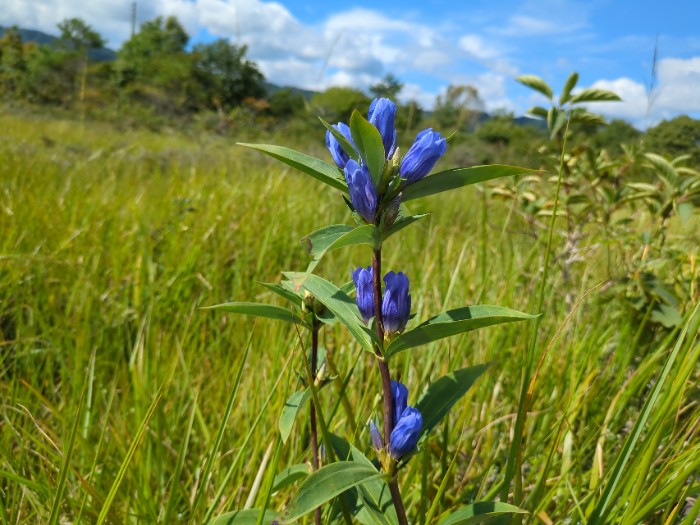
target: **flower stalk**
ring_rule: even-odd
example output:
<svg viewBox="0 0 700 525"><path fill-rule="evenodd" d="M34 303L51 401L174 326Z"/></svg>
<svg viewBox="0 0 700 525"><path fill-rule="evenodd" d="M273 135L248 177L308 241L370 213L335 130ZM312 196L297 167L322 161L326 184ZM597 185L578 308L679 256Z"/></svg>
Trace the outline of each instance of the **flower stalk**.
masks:
<svg viewBox="0 0 700 525"><path fill-rule="evenodd" d="M381 346L384 340L384 332L382 312L381 264L381 247L373 252L373 259L372 263L373 273L375 328L378 339L380 343L375 349L382 382L384 417L384 445L388 449L389 441L394 425L394 405L391 381L388 363L384 358ZM397 480L397 473L394 469L388 482L393 502L400 525L408 525L407 519L403 502Z"/></svg>
<svg viewBox="0 0 700 525"><path fill-rule="evenodd" d="M312 455L312 464L314 471L320 468L318 439L316 417L316 407L314 403L310 404L310 436ZM315 381L318 371L318 348L320 324L314 312L312 323L312 336L311 359L310 365L311 369L311 376ZM321 508L319 507L314 510L314 519L315 525L321 525Z"/></svg>

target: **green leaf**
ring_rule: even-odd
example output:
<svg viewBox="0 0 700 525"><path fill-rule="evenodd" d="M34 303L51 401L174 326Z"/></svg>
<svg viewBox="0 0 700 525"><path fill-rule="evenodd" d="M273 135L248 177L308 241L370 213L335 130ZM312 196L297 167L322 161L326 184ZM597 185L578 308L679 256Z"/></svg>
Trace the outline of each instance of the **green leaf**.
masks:
<svg viewBox="0 0 700 525"><path fill-rule="evenodd" d="M340 176L338 168L321 160L285 147L262 144L256 144L238 143L238 145L257 150L283 162L290 166L299 170L328 185L347 193L349 193L346 182Z"/></svg>
<svg viewBox="0 0 700 525"><path fill-rule="evenodd" d="M380 184L385 162L385 152L382 138L377 128L366 119L356 110L354 110L350 120L350 127L353 140L362 158L369 169L369 170L376 189Z"/></svg>
<svg viewBox="0 0 700 525"><path fill-rule="evenodd" d="M426 436L442 419L454 405L458 401L464 396L469 389L488 367L488 363L458 370L444 376L432 384L417 402L416 407L423 416L423 427L421 431L421 439Z"/></svg>
<svg viewBox="0 0 700 525"><path fill-rule="evenodd" d="M276 294L287 300L297 307L301 308L303 300L303 297L298 293L294 291L292 283L288 281L283 281L279 284L275 283L260 283L264 286Z"/></svg>
<svg viewBox="0 0 700 525"><path fill-rule="evenodd" d="M333 225L322 228L310 234L302 240L306 242L307 248L309 252L312 256L312 260L309 264L305 273L308 277L312 272L326 253L338 249L354 245L368 245L377 250L381 245L381 235L377 227L371 224L361 226L353 228L351 225L339 224L341 225ZM294 282L295 286L301 286L306 277Z"/></svg>
<svg viewBox="0 0 700 525"><path fill-rule="evenodd" d="M284 275L294 281L303 277L304 281L303 287L332 312L340 322L344 324L362 347L368 351L373 352L373 341L376 341L376 335L364 325L359 318L360 314L355 301L332 283L316 275L290 272Z"/></svg>
<svg viewBox="0 0 700 525"><path fill-rule="evenodd" d="M399 231L408 226L414 222L425 217L430 214L419 214L411 216L403 217L399 217L394 223L383 235L383 240L387 239Z"/></svg>
<svg viewBox="0 0 700 525"><path fill-rule="evenodd" d="M326 502L348 490L361 484L381 478L383 475L372 466L352 461L340 461L325 466L308 476L300 486L290 501L280 520L281 523L291 523Z"/></svg>
<svg viewBox="0 0 700 525"><path fill-rule="evenodd" d="M572 121L581 123L606 126L609 123L600 115L587 111L582 108L575 108L571 113L571 117Z"/></svg>
<svg viewBox="0 0 700 525"><path fill-rule="evenodd" d="M430 343L443 338L453 336L480 328L494 325L532 319L538 316L524 313L500 306L484 305L477 305L448 311L426 321L410 331L405 332L390 343L385 352L385 356L391 356L408 349Z"/></svg>
<svg viewBox="0 0 700 525"><path fill-rule="evenodd" d="M534 115L543 118L543 119L547 119L548 114L548 110L546 108L539 106L535 106L526 111L526 113Z"/></svg>
<svg viewBox="0 0 700 525"><path fill-rule="evenodd" d="M285 444L290 434L296 417L299 411L310 397L311 393L309 389L305 389L305 390L294 392L286 402L281 412L278 424L282 440Z"/></svg>
<svg viewBox="0 0 700 525"><path fill-rule="evenodd" d="M313 256L305 272L300 274L294 283L294 287L300 287L328 252L353 245L368 245L377 250L381 245L381 235L379 229L374 225L370 224L357 227L342 224L328 226L314 232L302 240L306 242L308 251Z"/></svg>
<svg viewBox="0 0 700 525"><path fill-rule="evenodd" d="M517 81L539 92L551 100L553 96L553 93L551 88L544 80L539 77L532 75L523 75L516 78L516 82Z"/></svg>
<svg viewBox="0 0 700 525"><path fill-rule="evenodd" d="M219 516L210 522L209 525L256 525L261 511L258 509L244 509L225 513ZM263 524L268 525L278 518L278 514L275 512L270 510L266 510L263 519Z"/></svg>
<svg viewBox="0 0 700 525"><path fill-rule="evenodd" d="M292 465L282 470L274 479L273 484L272 492L276 492L283 489L299 480L306 478L310 473L309 464L305 463Z"/></svg>
<svg viewBox="0 0 700 525"><path fill-rule="evenodd" d="M478 502L462 507L441 520L438 525L472 525L481 523L485 523L499 516L510 514L527 514L527 511L506 503L494 501L488 502Z"/></svg>
<svg viewBox="0 0 700 525"><path fill-rule="evenodd" d="M407 186L402 193L402 201L406 202L419 198L459 188L465 186L507 176L538 173L538 170L502 165L486 165L463 168L457 168L435 173Z"/></svg>
<svg viewBox="0 0 700 525"><path fill-rule="evenodd" d="M570 100L571 96L571 91L576 85L578 81L579 77L578 72L573 72L567 79L565 83L561 93L559 103L561 107L563 105Z"/></svg>
<svg viewBox="0 0 700 525"><path fill-rule="evenodd" d="M550 139L553 139L559 132L562 128L566 122L566 115L567 115L565 111L559 111L554 108L552 108L553 113L550 113L551 116L548 116L548 125L551 131L550 135Z"/></svg>
<svg viewBox="0 0 700 525"><path fill-rule="evenodd" d="M319 119L324 126L338 141L341 147L349 157L357 161L359 158L356 150L350 142L346 139L344 135L330 124L323 119L324 118L319 117Z"/></svg>
<svg viewBox="0 0 700 525"><path fill-rule="evenodd" d="M367 482L355 489L355 499L360 501L355 503L357 520L364 525L398 525L398 519L388 485L384 479L379 479ZM373 466L371 461L355 447L351 445L343 438L333 434L331 440L339 458L349 459L362 464Z"/></svg>
<svg viewBox="0 0 700 525"><path fill-rule="evenodd" d="M297 315L288 309L282 307L260 303L244 302L230 302L207 307L203 307L203 309L219 310L231 313L235 313L279 320L298 324L306 326L306 323Z"/></svg>
<svg viewBox="0 0 700 525"><path fill-rule="evenodd" d="M573 95L570 100L572 104L584 102L593 102L616 101L621 101L622 99L614 92L607 90L592 88L586 88Z"/></svg>

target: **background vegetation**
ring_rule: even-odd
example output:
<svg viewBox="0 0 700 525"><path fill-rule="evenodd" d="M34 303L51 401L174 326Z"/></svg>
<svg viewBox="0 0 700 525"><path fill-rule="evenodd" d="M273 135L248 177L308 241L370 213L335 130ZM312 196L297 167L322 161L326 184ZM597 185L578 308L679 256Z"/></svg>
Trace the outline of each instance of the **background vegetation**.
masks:
<svg viewBox="0 0 700 525"><path fill-rule="evenodd" d="M93 62L88 52L102 40L76 21L64 23L61 48L22 43L10 30L1 39L3 106L0 147L0 517L1 523L199 523L230 509L269 507L282 510L295 485L279 486L284 467L309 461L308 437L301 428L277 454L272 454L279 413L297 384L307 342L291 326L211 312L199 308L231 300L277 301L260 283L278 281L278 269L299 270L309 261L299 239L324 224L351 220L342 200L293 170L233 145L234 140L282 144L322 157L326 154L315 113L335 122L356 107L366 111L369 95L334 87L309 99L291 90L270 91L244 49L222 42L187 49L187 36L174 18L146 23L110 62ZM526 312L535 312L562 148L562 183L543 318L537 335L537 370L522 448L522 506L535 523L586 523L606 497L612 502L607 523L694 523L700 513L700 379L698 325L700 219L698 121L683 116L641 133L623 122L574 124L553 137L544 126L521 126L508 114L481 121L469 89L454 88L429 115L415 104L400 107L399 132L404 151L418 127L443 124L458 129L441 167L498 162L543 169L541 174L427 199L410 211L433 211L419 226L396 235L384 248L385 268L400 268L410 276L417 318L466 303L501 304ZM434 517L463 503L495 498L500 492L519 398L530 328L504 325L398 356L396 368L411 385L426 385L453 369L488 362L493 364L401 478L409 515L422 524L429 506L436 504ZM370 445L364 423L379 407L376 369L340 330L326 331L323 343L341 377L322 393L331 429L366 451ZM361 248L330 254L317 271L337 281L349 281ZM396 94L398 80L388 76L375 94ZM356 412L337 407L345 395ZM440 113L446 103L465 110ZM232 404L236 376L244 373ZM401 260L390 245L401 242Z"/></svg>

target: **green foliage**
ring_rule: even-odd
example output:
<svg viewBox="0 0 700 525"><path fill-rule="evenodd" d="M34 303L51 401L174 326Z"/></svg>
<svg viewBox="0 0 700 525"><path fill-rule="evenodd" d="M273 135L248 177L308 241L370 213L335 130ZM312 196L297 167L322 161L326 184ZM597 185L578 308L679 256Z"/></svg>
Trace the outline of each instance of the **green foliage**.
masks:
<svg viewBox="0 0 700 525"><path fill-rule="evenodd" d="M667 154L673 157L681 155L691 155L695 164L700 166L700 120L694 119L688 116L680 116L669 120L665 120L648 130L645 136L645 141L646 145L650 150L663 154Z"/></svg>
<svg viewBox="0 0 700 525"><path fill-rule="evenodd" d="M58 519L76 522L168 521L209 522L205 515L256 522L259 509L282 511L309 476L307 435L291 431L276 464L272 437L290 394L303 390L292 371L307 362L305 334L290 323L199 310L204 306L250 297L257 302L301 307L303 292L288 281L263 287L258 283L277 280L279 268L304 268L310 257L295 240L325 224L347 223L351 217L342 206L342 176L333 165L315 164L286 150L273 152L332 183L334 190L211 133L129 134L97 122L75 122L8 112L3 118L0 175L4 190L0 218L0 282L7 300L0 302L0 389L3 430L0 434L0 484L5 522L50 522L52 502L60 500ZM698 493L698 364L697 317L689 314L698 301L698 211L691 193L694 161L638 145L602 152L590 141L573 135L564 156L563 204L556 215L551 277L545 287L547 311L539 327L538 363L523 445L523 508L536 520L618 523L693 523L689 499ZM409 202L413 214L440 209L384 243L388 269L401 262L415 287L416 321L472 301L507 304L534 313L544 262L543 223L553 217L551 176L535 170L507 184L483 181L484 192L441 193ZM398 474L410 516L421 516L421 500L436 505L435 520L486 521L496 512L517 512L509 503L491 501L499 491L522 371L524 322L442 340L391 358L403 377L431 392L455 371L488 361L493 364L452 408L429 442ZM328 328L322 342L341 374L321 392L321 410L332 432L346 436L358 453L372 453L363 424L353 431L350 418L362 423L382 408L375 395L380 376L338 322ZM363 481L344 493L354 521L379 524L387 502L385 480ZM323 272L342 283L366 246L324 254ZM450 166L463 154L459 149L479 144L498 163L514 152L520 137L503 146L472 137L450 147ZM553 172L556 144L549 145L529 165ZM323 154L319 139L294 146L314 154ZM347 288L339 286L329 297L354 303ZM324 515L324 523L342 517L339 503ZM365 466L353 451L338 457ZM512 197L492 198L498 189L513 191ZM383 501L368 486L385 489Z"/></svg>
<svg viewBox="0 0 700 525"><path fill-rule="evenodd" d="M57 26L60 31L60 36L58 40L58 45L64 47L69 50L74 50L85 54L88 50L101 47L105 45L105 40L93 29L80 18L72 18L61 21Z"/></svg>
<svg viewBox="0 0 700 525"><path fill-rule="evenodd" d="M476 88L470 85L450 85L444 94L439 95L436 100L432 115L439 127L446 130L456 129L463 130L471 130L475 128L479 117L484 112L484 104L480 97Z"/></svg>
<svg viewBox="0 0 700 525"><path fill-rule="evenodd" d="M310 101L313 109L315 113L321 116L330 123L343 122L349 122L352 113L356 110L363 114L366 114L371 100L363 93L355 89L347 87L331 87L321 93L315 94Z"/></svg>
<svg viewBox="0 0 700 525"><path fill-rule="evenodd" d="M247 47L243 46L239 47L230 43L224 39L220 39L208 44L197 44L192 51L194 63L194 74L198 77L201 84L202 96L212 107L228 111L242 103L247 97L262 98L265 94L265 89L263 83L264 78L255 64L245 58Z"/></svg>
<svg viewBox="0 0 700 525"><path fill-rule="evenodd" d="M404 85L396 76L391 73L387 73L381 81L371 86L369 90L374 98L388 98L396 102L399 94L403 90Z"/></svg>

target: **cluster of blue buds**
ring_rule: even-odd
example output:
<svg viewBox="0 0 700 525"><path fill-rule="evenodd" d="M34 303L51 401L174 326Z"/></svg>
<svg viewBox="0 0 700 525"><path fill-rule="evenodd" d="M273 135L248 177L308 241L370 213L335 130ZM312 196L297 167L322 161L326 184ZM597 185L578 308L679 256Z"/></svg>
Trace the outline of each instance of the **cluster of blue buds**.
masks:
<svg viewBox="0 0 700 525"><path fill-rule="evenodd" d="M382 202L385 197L392 201L392 206L388 206L387 211L391 212L391 208L397 208L400 201L396 194L407 185L414 183L426 176L432 169L437 161L446 151L446 139L429 128L420 132L406 155L398 161L397 135L395 127L396 105L388 98L379 98L372 101L368 114L368 121L378 129L385 151L385 158L389 165L385 163L384 176L386 180L377 187L373 181L369 170L361 157L353 141L350 127L342 122L333 126L347 141L353 147L355 155L351 156L342 146L330 130L326 132L326 144L336 165L344 171L345 179L348 185L351 203L356 212L365 222L377 224L379 219L379 211L383 209ZM392 192L385 192L395 175L399 179Z"/></svg>
<svg viewBox="0 0 700 525"><path fill-rule="evenodd" d="M384 332L390 334L402 332L405 328L410 315L411 305L411 297L409 293L409 278L402 272L397 272L390 271L384 277L385 289L381 309ZM375 317L373 280L374 274L372 266L365 268L358 268L351 274L356 288L356 302L359 310L365 322L368 323L372 317Z"/></svg>
<svg viewBox="0 0 700 525"><path fill-rule="evenodd" d="M413 451L416 447L423 424L422 415L418 409L407 405L408 393L407 387L399 382L393 380L391 384L394 407L394 426L389 439L388 448L391 458L397 460ZM381 451L383 447L381 435L374 422L370 420L370 433L373 445L377 451Z"/></svg>

